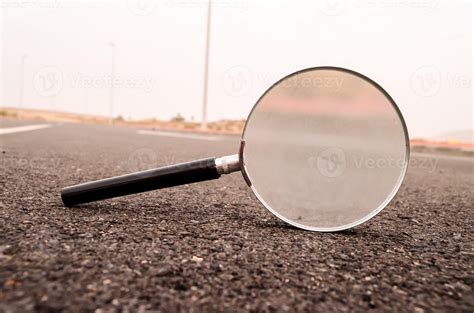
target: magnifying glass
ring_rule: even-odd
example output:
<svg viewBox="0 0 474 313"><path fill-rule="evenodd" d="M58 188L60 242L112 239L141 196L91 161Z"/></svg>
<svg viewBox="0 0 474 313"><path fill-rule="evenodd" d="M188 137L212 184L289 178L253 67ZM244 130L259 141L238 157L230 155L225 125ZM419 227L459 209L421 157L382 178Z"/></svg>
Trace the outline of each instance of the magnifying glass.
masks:
<svg viewBox="0 0 474 313"><path fill-rule="evenodd" d="M396 194L406 173L409 157L409 141L407 129L401 113L394 101L382 87L362 74L347 69L335 67L315 67L296 72L285 77L274 84L262 95L253 108L245 124L238 154L217 158L211 158L153 169L64 188L61 193L64 204L68 206L174 186L216 179L223 175L240 171L247 183L263 206L280 219L292 225L306 230L327 232L348 229L367 221L381 211Z"/></svg>

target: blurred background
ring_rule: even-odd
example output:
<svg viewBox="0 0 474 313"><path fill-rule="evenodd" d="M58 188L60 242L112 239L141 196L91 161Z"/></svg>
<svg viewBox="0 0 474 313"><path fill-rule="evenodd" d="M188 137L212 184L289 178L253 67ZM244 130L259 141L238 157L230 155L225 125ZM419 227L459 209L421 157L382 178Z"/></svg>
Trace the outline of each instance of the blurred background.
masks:
<svg viewBox="0 0 474 313"><path fill-rule="evenodd" d="M408 1L362 0L355 1L333 0L324 1L176 0L152 1L2 0L1 27L1 114L9 117L139 125L143 127L203 130L203 120L207 130L239 133L247 115L262 93L281 77L303 68L327 65L345 67L359 72L378 82L397 102L406 120L411 138L416 141L428 140L456 145L473 142L472 3L468 1L412 0Z"/></svg>

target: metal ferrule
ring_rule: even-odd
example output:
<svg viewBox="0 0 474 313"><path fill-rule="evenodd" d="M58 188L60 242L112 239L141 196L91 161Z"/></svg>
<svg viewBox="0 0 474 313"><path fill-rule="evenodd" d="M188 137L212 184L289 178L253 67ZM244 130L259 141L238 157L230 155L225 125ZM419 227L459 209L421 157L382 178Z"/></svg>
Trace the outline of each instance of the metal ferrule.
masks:
<svg viewBox="0 0 474 313"><path fill-rule="evenodd" d="M233 172L240 171L240 164L239 155L235 154L237 155L225 156L220 158L216 158L215 161L216 168L218 172L220 175L229 174Z"/></svg>

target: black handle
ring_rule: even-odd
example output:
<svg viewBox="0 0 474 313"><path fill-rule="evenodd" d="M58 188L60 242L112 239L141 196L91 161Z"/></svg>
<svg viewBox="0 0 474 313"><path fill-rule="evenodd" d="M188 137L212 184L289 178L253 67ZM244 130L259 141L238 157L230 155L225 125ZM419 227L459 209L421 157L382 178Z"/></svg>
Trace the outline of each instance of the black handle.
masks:
<svg viewBox="0 0 474 313"><path fill-rule="evenodd" d="M79 204L142 192L197 182L215 179L220 177L215 164L215 158L209 158L200 160L134 173L105 179L76 185L64 188L61 192L61 197L65 206L69 207Z"/></svg>

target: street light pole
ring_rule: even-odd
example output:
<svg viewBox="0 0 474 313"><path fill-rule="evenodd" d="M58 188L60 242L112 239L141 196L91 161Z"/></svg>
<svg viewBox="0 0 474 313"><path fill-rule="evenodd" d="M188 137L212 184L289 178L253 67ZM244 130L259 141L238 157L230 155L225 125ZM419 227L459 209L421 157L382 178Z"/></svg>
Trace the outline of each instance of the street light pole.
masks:
<svg viewBox="0 0 474 313"><path fill-rule="evenodd" d="M19 94L19 98L18 107L21 108L23 107L24 87L24 76L25 60L27 59L27 55L26 54L22 55L22 56L20 68L20 79Z"/></svg>
<svg viewBox="0 0 474 313"><path fill-rule="evenodd" d="M109 101L110 99L109 108L109 125L113 125L113 117L114 87L115 67L115 63L116 45L112 42L110 42L109 45L111 48L112 53L111 64L111 73L110 92L110 96Z"/></svg>
<svg viewBox="0 0 474 313"><path fill-rule="evenodd" d="M207 19L206 42L205 54L204 75L204 83L203 98L202 115L202 119L201 128L206 131L207 127L207 112L208 90L208 82L209 60L210 35L211 17L212 0L208 1Z"/></svg>

